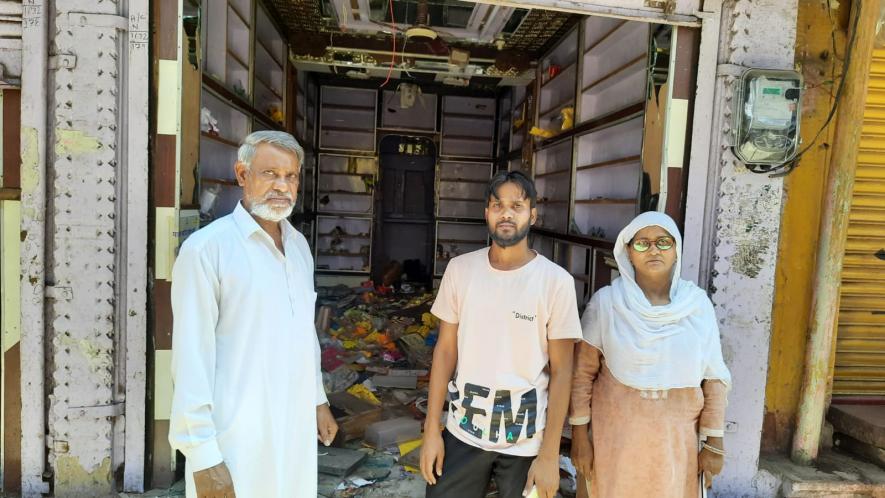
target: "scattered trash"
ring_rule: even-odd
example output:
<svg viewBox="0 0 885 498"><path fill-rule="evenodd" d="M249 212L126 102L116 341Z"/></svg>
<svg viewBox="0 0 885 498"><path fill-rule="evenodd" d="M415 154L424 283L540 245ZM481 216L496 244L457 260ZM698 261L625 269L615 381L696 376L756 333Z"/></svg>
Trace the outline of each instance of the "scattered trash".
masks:
<svg viewBox="0 0 885 498"><path fill-rule="evenodd" d="M318 482L318 495L329 498L395 498L422 495L425 485L418 469L423 422L426 410L430 363L439 332L439 321L429 312L436 295L424 291L422 286L413 282L402 284L409 279L403 271L404 265L392 265L379 286L370 281L356 288L341 285L318 288L318 309L315 324L321 348L321 366L328 400L340 428L332 447L320 447L320 476ZM343 230L332 234L344 237Z"/></svg>
<svg viewBox="0 0 885 498"><path fill-rule="evenodd" d="M220 131L218 124L218 120L212 115L211 110L205 107L201 107L201 131L205 132L213 136L218 136Z"/></svg>
<svg viewBox="0 0 885 498"><path fill-rule="evenodd" d="M415 406L418 411L426 415L427 411L427 407L428 397L420 397L415 402ZM444 417L440 420L446 420Z"/></svg>
<svg viewBox="0 0 885 498"><path fill-rule="evenodd" d="M372 393L372 391L362 384L355 384L348 388L347 392L354 396L358 398L366 401L375 405L381 405L381 401Z"/></svg>
<svg viewBox="0 0 885 498"><path fill-rule="evenodd" d="M530 135L540 137L544 139L552 138L557 133L551 130L537 127L533 126L529 132Z"/></svg>
<svg viewBox="0 0 885 498"><path fill-rule="evenodd" d="M560 455L560 490L565 492L571 495L575 495L577 492L577 471L569 457L564 455Z"/></svg>
<svg viewBox="0 0 885 498"><path fill-rule="evenodd" d="M365 433L365 442L376 448L385 448L389 446L420 438L422 433L421 430L421 422L412 418L402 417L378 422L367 427Z"/></svg>
<svg viewBox="0 0 885 498"><path fill-rule="evenodd" d="M377 375L371 379L375 385L379 387L384 387L406 389L415 389L417 386L417 376L407 376L385 375Z"/></svg>
<svg viewBox="0 0 885 498"><path fill-rule="evenodd" d="M342 477L319 473L318 478L318 495L323 497L330 498L334 496L339 485L343 481Z"/></svg>
<svg viewBox="0 0 885 498"><path fill-rule="evenodd" d="M331 323L331 318L332 308L328 306L321 306L316 314L316 320L315 324L317 332L323 333L327 332Z"/></svg>
<svg viewBox="0 0 885 498"><path fill-rule="evenodd" d="M410 363L416 366L429 367L432 357L432 347L426 344L426 339L419 334L415 333L403 336L399 340L399 344Z"/></svg>
<svg viewBox="0 0 885 498"><path fill-rule="evenodd" d="M345 364L345 358L347 356L346 352L340 349L331 347L322 351L321 356L321 364L323 371L330 372Z"/></svg>
<svg viewBox="0 0 885 498"><path fill-rule="evenodd" d="M367 454L363 452L349 449L330 447L320 447L318 451L318 472L339 476L347 476L360 464L367 458Z"/></svg>
<svg viewBox="0 0 885 498"><path fill-rule="evenodd" d="M424 369L418 370L392 369L387 370L387 375L394 376L419 377L425 377L429 375L429 370Z"/></svg>
<svg viewBox="0 0 885 498"><path fill-rule="evenodd" d="M337 420L339 427L339 435L337 439L344 441L351 441L357 439L363 438L367 427L382 420L383 412L382 408L378 407L371 410L339 418Z"/></svg>
<svg viewBox="0 0 885 498"><path fill-rule="evenodd" d="M378 481L376 480L387 478L390 474L397 461L396 457L382 452L373 452L353 473L367 480Z"/></svg>
<svg viewBox="0 0 885 498"><path fill-rule="evenodd" d="M396 389L398 390L393 391L393 397L401 404L406 405L411 404L418 399L417 392L418 391L410 390Z"/></svg>
<svg viewBox="0 0 885 498"><path fill-rule="evenodd" d="M560 469L564 471L569 475L576 478L577 472L575 466L574 466L570 457L564 455L560 455Z"/></svg>
<svg viewBox="0 0 885 498"><path fill-rule="evenodd" d="M370 481L358 477L354 478L347 479L350 483L358 488L374 484L374 481ZM344 483L341 483L338 488L339 490L348 488Z"/></svg>
<svg viewBox="0 0 885 498"><path fill-rule="evenodd" d="M326 392L337 392L345 390L356 383L359 377L359 374L347 366L342 364L331 372L323 372L323 382Z"/></svg>
<svg viewBox="0 0 885 498"><path fill-rule="evenodd" d="M420 445L412 450L404 454L400 457L399 462L401 464L408 470L412 472L419 473L420 471L420 459L421 447Z"/></svg>
<svg viewBox="0 0 885 498"><path fill-rule="evenodd" d="M349 415L359 414L376 409L376 404L355 396L348 392L337 392L326 395L331 406L341 410Z"/></svg>

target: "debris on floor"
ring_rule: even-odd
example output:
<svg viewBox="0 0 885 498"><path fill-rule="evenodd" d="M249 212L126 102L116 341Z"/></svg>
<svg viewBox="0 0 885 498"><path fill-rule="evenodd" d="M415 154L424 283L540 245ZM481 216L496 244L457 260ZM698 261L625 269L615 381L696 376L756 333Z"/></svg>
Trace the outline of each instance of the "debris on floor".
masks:
<svg viewBox="0 0 885 498"><path fill-rule="evenodd" d="M342 286L319 288L316 326L320 342L323 379L329 403L339 425L339 433L332 448L319 447L320 460L319 495L328 498L412 498L424 496L425 482L420 474L420 451L423 423L426 416L430 364L439 331L439 322L429 311L436 295L425 292L402 293L394 291L389 281L377 286L370 281L357 288ZM566 456L561 463L562 496L574 496L576 486L574 468ZM498 496L494 481L486 496Z"/></svg>
<svg viewBox="0 0 885 498"><path fill-rule="evenodd" d="M318 472L338 476L347 476L360 464L365 460L367 456L365 452L333 447L318 447Z"/></svg>
<svg viewBox="0 0 885 498"><path fill-rule="evenodd" d="M316 327L321 347L321 362L323 381L330 406L339 426L338 434L331 447L318 446L318 498L419 498L424 496L426 484L419 471L423 424L427 410L427 392L431 359L439 331L439 322L429 311L436 295L427 292L397 293L388 285L375 286L370 282L356 289L343 286L319 288ZM573 497L575 486L574 468L566 456L561 462L562 490L560 496ZM183 498L185 484L181 481L168 490L157 490L146 496ZM497 497L496 485L492 482L486 496Z"/></svg>
<svg viewBox="0 0 885 498"><path fill-rule="evenodd" d="M339 286L318 289L317 329L322 349L321 358L324 384L332 411L339 425L339 434L332 448L319 447L320 460L319 495L330 498L369 497L399 498L424 496L425 483L418 470L423 422L425 416L430 363L440 324L429 312L435 295L426 292L397 293L388 285L376 286L368 282L357 289Z"/></svg>
<svg viewBox="0 0 885 498"><path fill-rule="evenodd" d="M412 417L398 417L398 418L377 422L366 428L364 439L367 444L377 448L386 448L406 442L421 438L422 432L421 428L422 423Z"/></svg>

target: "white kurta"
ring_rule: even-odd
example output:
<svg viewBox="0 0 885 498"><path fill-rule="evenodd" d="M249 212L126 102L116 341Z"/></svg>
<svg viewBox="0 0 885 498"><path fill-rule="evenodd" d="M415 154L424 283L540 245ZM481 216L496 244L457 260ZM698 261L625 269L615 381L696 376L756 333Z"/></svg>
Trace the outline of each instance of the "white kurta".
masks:
<svg viewBox="0 0 885 498"><path fill-rule="evenodd" d="M225 462L230 470L238 498L315 498L317 485L316 436L316 406L326 402L320 370L319 347L314 326L315 293L312 256L305 238L286 221L281 222L285 255L278 251L271 238L239 204L233 212L191 235L182 245L173 270L172 305L174 317L172 367L174 386L169 441L186 456L186 497L196 497L192 473Z"/></svg>

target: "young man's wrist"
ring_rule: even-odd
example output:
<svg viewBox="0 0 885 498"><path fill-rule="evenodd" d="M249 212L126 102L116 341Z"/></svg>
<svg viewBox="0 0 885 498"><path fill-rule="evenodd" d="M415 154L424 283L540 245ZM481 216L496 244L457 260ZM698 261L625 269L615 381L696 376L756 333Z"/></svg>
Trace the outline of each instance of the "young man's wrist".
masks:
<svg viewBox="0 0 885 498"><path fill-rule="evenodd" d="M559 458L560 444L560 436L556 436L556 444L542 444L538 453L537 458L543 460L555 460L558 462ZM545 434L545 440L546 442L546 437L550 434Z"/></svg>
<svg viewBox="0 0 885 498"><path fill-rule="evenodd" d="M536 457L536 459L544 461L559 461L559 455L558 448L555 450L546 450L542 448Z"/></svg>

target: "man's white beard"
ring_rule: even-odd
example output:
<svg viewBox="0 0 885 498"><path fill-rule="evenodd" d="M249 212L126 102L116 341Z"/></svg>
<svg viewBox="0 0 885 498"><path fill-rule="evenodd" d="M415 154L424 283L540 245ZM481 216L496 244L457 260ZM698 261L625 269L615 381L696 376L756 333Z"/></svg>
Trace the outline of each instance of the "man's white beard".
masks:
<svg viewBox="0 0 885 498"><path fill-rule="evenodd" d="M281 221L289 217L293 211L295 206L293 201L287 208L281 209L272 207L264 201L253 201L250 210L251 214L268 221L276 223Z"/></svg>

